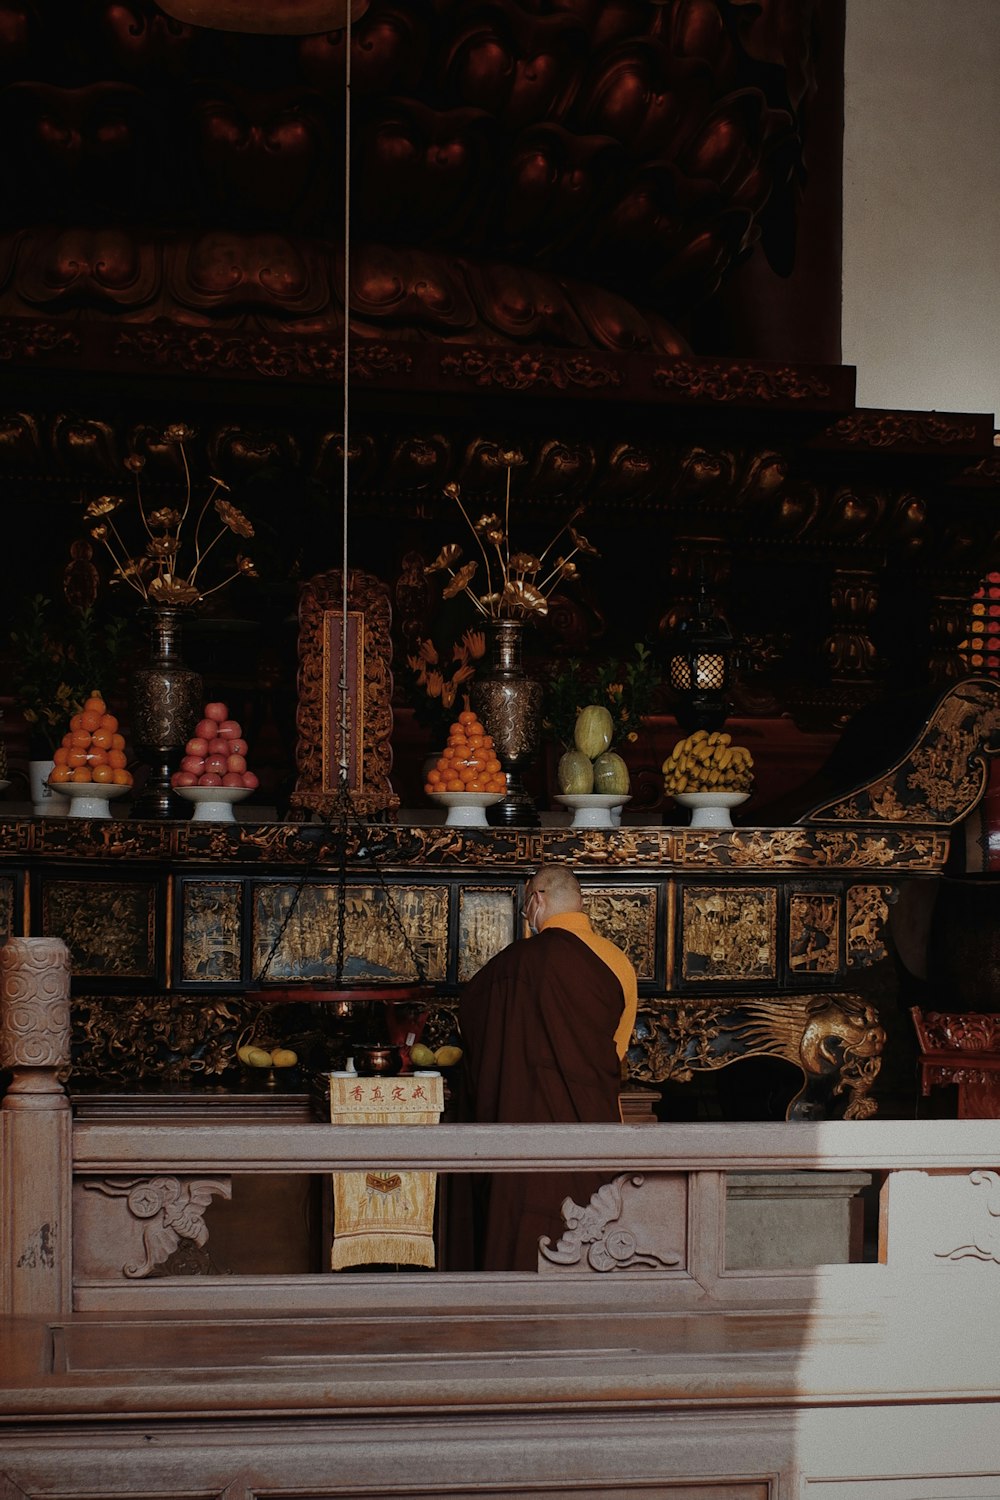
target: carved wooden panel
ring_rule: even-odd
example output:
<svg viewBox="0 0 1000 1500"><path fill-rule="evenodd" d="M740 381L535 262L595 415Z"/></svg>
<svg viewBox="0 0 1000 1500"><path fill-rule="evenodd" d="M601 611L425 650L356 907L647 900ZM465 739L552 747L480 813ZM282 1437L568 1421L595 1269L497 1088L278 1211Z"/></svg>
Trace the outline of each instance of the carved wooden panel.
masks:
<svg viewBox="0 0 1000 1500"><path fill-rule="evenodd" d="M518 936L514 890L459 885L457 963L457 981L463 982L471 978L487 962Z"/></svg>
<svg viewBox="0 0 1000 1500"><path fill-rule="evenodd" d="M421 957L429 980L445 980L448 972L449 888L398 884L391 887L391 899L384 888L367 885L348 885L345 896L343 977L352 980L414 980L416 972L410 949ZM252 967L254 977L273 983L301 980L329 981L336 978L339 922L339 895L337 883L306 884L297 895L292 884L275 882L256 885L253 902ZM392 907L400 921L393 921Z"/></svg>
<svg viewBox="0 0 1000 1500"><path fill-rule="evenodd" d="M597 932L622 948L633 963L639 980L655 981L657 956L658 890L653 886L637 888L587 885L583 890L584 909Z"/></svg>
<svg viewBox="0 0 1000 1500"><path fill-rule="evenodd" d="M354 812L364 816L396 812L400 800L391 787L392 679L391 610L388 587L373 575L349 569L345 620L342 574L336 570L311 578L301 589L299 608L297 743L297 782L290 802L293 809L329 815L333 813L346 786Z"/></svg>
<svg viewBox="0 0 1000 1500"><path fill-rule="evenodd" d="M684 980L737 983L776 978L777 973L776 931L777 895L775 888L747 886L692 886L685 887L682 894L681 975Z"/></svg>
<svg viewBox="0 0 1000 1500"><path fill-rule="evenodd" d="M243 882L235 880L211 881L184 880L179 887L181 950L179 977L184 983L213 982L239 985L242 978L242 926Z"/></svg>
<svg viewBox="0 0 1000 1500"><path fill-rule="evenodd" d="M834 893L792 893L789 900L788 967L794 973L811 973L834 974L840 967L841 904L839 895Z"/></svg>
<svg viewBox="0 0 1000 1500"><path fill-rule="evenodd" d="M45 934L62 937L70 950L74 976L108 979L152 979L157 973L157 886L153 881L71 880L45 878L41 886L41 929Z"/></svg>

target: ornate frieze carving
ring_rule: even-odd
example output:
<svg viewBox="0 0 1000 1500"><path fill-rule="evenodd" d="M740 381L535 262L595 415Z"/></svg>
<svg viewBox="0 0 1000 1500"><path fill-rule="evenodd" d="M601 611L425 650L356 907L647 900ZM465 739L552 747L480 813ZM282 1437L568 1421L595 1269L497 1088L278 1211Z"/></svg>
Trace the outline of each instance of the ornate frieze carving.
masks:
<svg viewBox="0 0 1000 1500"><path fill-rule="evenodd" d="M207 1250L209 1231L203 1215L214 1197L232 1198L230 1179L189 1179L173 1175L128 1181L83 1179L83 1187L109 1198L122 1200L131 1218L141 1224L142 1260L121 1266L121 1275L131 1280L174 1275L208 1275L220 1273Z"/></svg>
<svg viewBox="0 0 1000 1500"><path fill-rule="evenodd" d="M681 1268L686 1237L684 1219L686 1183L675 1174L636 1174L621 1174L598 1189L585 1206L565 1198L561 1211L566 1228L554 1246L547 1235L539 1243L539 1269L545 1271L567 1266L603 1273L639 1269L661 1270Z"/></svg>
<svg viewBox="0 0 1000 1500"><path fill-rule="evenodd" d="M800 1067L804 1085L788 1107L788 1119L820 1118L835 1102L843 1100L843 1118L869 1119L877 1110L870 1093L879 1071L886 1037L874 1007L853 993L824 994L680 999L673 997L641 1004L629 1054L630 1076L637 1082L688 1082L696 1071L714 1071L749 1056L779 1057Z"/></svg>
<svg viewBox="0 0 1000 1500"><path fill-rule="evenodd" d="M988 781L988 759L1000 751L1000 685L993 679L971 678L951 688L942 696L909 753L885 774L847 795L813 810L806 821L880 821L951 826L967 816L982 798Z"/></svg>
<svg viewBox="0 0 1000 1500"><path fill-rule="evenodd" d="M955 1233L960 1242L951 1248L934 1251L937 1258L955 1261L970 1258L1000 1264L1000 1174L991 1170L976 1170L965 1179L967 1191L963 1196L963 1208L967 1211L961 1229Z"/></svg>

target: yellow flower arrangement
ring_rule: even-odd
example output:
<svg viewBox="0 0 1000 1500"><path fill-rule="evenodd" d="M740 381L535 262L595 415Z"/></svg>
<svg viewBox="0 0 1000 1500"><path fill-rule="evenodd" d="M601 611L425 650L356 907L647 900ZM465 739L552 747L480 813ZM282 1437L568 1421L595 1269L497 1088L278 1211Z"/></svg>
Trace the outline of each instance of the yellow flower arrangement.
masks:
<svg viewBox="0 0 1000 1500"><path fill-rule="evenodd" d="M453 709L460 687L471 680L476 670L474 663L485 655L486 641L483 631L467 629L459 641L453 645L450 661L444 661L434 641L428 638L420 640L415 654L407 656L407 664L415 676L416 686L422 690L426 706L431 712L420 716L435 720L441 717L435 710L438 706L444 714Z"/></svg>
<svg viewBox="0 0 1000 1500"><path fill-rule="evenodd" d="M229 489L221 479L210 476L211 489L197 510L187 561L181 566L182 532L193 506L193 486L184 444L194 435L184 424L173 424L164 431L164 439L178 446L185 475L186 493L181 510L171 506L149 509L143 499L140 476L145 460L136 454L126 459L126 466L135 476L135 499L143 534L141 548L134 550L124 539L114 516L126 502L123 496L103 495L89 503L84 514L92 521L91 536L106 547L115 565L112 583L126 583L150 605L191 605L216 592L240 576L258 577L252 559L238 551L233 571L209 588L204 587L198 575L205 561L221 538L230 533L246 539L254 536L254 528L245 515L221 494ZM203 524L211 508L221 525L208 541L203 540Z"/></svg>
<svg viewBox="0 0 1000 1500"><path fill-rule="evenodd" d="M558 531L540 555L511 549L509 522L512 466L521 460L519 454L507 453L500 458L506 466L506 489L503 517L491 511L474 520L463 503L458 483L447 484L442 492L456 503L479 545L486 587L481 593L471 587L481 565L474 559L456 567L462 556L462 548L454 542L445 546L424 572L446 571L450 578L443 590L443 599L452 599L465 592L480 615L490 620L530 618L548 613L548 598L559 583L577 578L579 572L573 558L579 553L598 555L597 549L573 527L584 511L579 506ZM563 534L568 534L573 546L546 565L546 560Z"/></svg>

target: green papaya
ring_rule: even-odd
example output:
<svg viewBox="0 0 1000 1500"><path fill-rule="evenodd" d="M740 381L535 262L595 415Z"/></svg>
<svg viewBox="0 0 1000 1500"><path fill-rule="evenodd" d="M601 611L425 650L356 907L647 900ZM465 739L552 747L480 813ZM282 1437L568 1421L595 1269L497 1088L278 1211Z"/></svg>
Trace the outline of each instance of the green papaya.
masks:
<svg viewBox="0 0 1000 1500"><path fill-rule="evenodd" d="M557 782L561 793L570 794L590 794L593 789L594 775L592 762L588 756L579 750L568 750L561 756L557 768Z"/></svg>
<svg viewBox="0 0 1000 1500"><path fill-rule="evenodd" d="M613 721L608 709L600 705L589 705L581 710L576 719L574 734L574 741L576 748L593 761L610 747L613 735Z"/></svg>
<svg viewBox="0 0 1000 1500"><path fill-rule="evenodd" d="M594 782L594 793L628 795L630 783L629 773L625 762L617 753L606 751L598 756L593 764Z"/></svg>

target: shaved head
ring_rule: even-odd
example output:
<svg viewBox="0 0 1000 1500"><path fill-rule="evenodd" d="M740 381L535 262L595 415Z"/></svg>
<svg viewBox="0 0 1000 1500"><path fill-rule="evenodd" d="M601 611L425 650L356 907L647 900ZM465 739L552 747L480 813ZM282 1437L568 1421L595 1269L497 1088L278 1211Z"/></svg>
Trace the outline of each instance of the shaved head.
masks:
<svg viewBox="0 0 1000 1500"><path fill-rule="evenodd" d="M552 915L581 911L583 906L581 889L578 881L570 866L563 864L552 863L542 865L531 878L526 888L526 899L533 893L544 900L546 915Z"/></svg>

